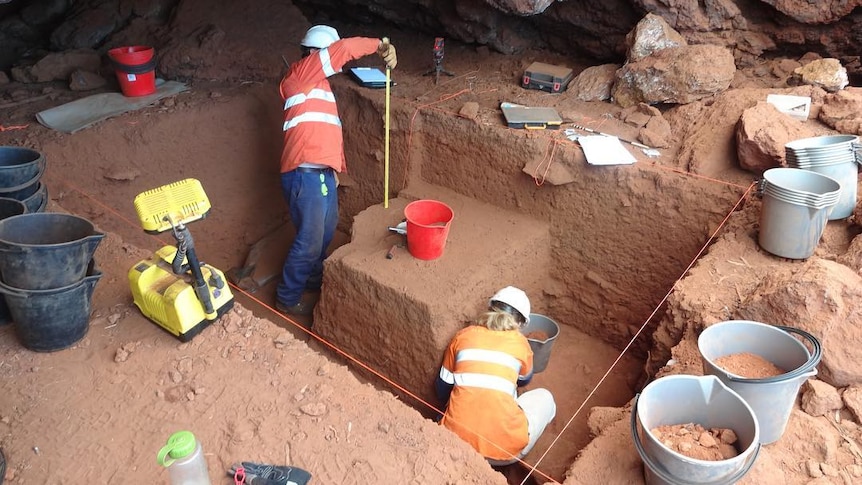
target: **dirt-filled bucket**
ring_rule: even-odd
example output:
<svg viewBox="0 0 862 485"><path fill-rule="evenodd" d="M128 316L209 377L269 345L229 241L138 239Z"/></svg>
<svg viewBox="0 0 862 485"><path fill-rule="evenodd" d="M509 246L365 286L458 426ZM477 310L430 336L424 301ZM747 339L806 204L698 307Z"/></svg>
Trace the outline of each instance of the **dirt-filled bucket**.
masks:
<svg viewBox="0 0 862 485"><path fill-rule="evenodd" d="M60 288L45 290L23 290L11 287L0 281L0 290L5 296L14 324L16 335L23 346L33 351L48 352L65 349L76 343L88 332L91 306L91 299L95 286L102 274L91 265L87 276L75 284Z"/></svg>
<svg viewBox="0 0 862 485"><path fill-rule="evenodd" d="M9 217L23 214L28 211L23 202L14 199L4 198L0 198L0 221ZM6 305L5 298L0 295L0 325L11 323L11 316Z"/></svg>
<svg viewBox="0 0 862 485"><path fill-rule="evenodd" d="M403 211L407 220L407 247L411 255L418 259L427 260L437 259L443 254L451 223L455 213L450 207L442 202L434 200L418 200L408 204Z"/></svg>
<svg viewBox="0 0 862 485"><path fill-rule="evenodd" d="M16 288L28 290L43 290L64 287L80 281L85 275L98 245L106 235L96 231L92 223L86 219L71 214L39 212L41 213L28 213L0 220L0 280L7 285Z"/></svg>
<svg viewBox="0 0 862 485"><path fill-rule="evenodd" d="M792 168L775 168L764 171L763 186L763 201L761 209L758 242L763 249L775 255L791 259L805 259L813 254L824 232L830 213L838 201L842 186L834 179L812 171Z"/></svg>
<svg viewBox="0 0 862 485"><path fill-rule="evenodd" d="M533 352L533 372L538 373L545 370L549 361L553 345L555 340L559 334L559 325L553 320L546 316L539 314L531 313L529 321L525 326L521 328L521 333L525 335Z"/></svg>
<svg viewBox="0 0 862 485"><path fill-rule="evenodd" d="M752 467L760 450L759 427L752 410L740 396L726 386L716 376L673 375L658 379L647 385L635 399L631 419L631 433L636 448L645 465L644 470L646 485L731 485L741 479ZM736 447L739 454L732 458L717 461L701 460L688 457L668 447L650 431L664 425L671 426L690 423L697 424L707 429L732 429L737 437Z"/></svg>
<svg viewBox="0 0 862 485"><path fill-rule="evenodd" d="M127 46L110 49L107 53L112 63L123 94L130 97L149 95L156 92L155 81L155 73L156 61L154 57L154 48L146 46Z"/></svg>
<svg viewBox="0 0 862 485"><path fill-rule="evenodd" d="M758 322L743 320L731 320L708 326L698 338L698 346L703 359L704 372L715 376L743 398L753 410L760 427L760 440L762 444L769 444L778 440L784 432L797 397L801 384L817 373L816 367L821 357L821 344L812 334L790 327L774 326ZM739 353L750 353L762 358L787 372L777 376L762 378L749 378L732 373L715 364L719 358ZM796 338L791 333L799 334L811 344L812 352Z"/></svg>

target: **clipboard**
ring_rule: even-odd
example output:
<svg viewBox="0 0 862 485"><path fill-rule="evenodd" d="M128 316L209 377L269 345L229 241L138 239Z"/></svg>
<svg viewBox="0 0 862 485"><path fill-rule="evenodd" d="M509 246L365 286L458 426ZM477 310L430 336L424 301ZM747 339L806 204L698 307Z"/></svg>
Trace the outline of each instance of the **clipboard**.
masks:
<svg viewBox="0 0 862 485"><path fill-rule="evenodd" d="M553 129L559 129L563 121L555 108L545 107L529 107L504 103L501 108L509 128L542 130Z"/></svg>
<svg viewBox="0 0 862 485"><path fill-rule="evenodd" d="M379 68L369 67L352 67L349 71L354 80L361 86L369 88L377 89L386 88L386 75ZM390 85L393 86L397 84L390 79Z"/></svg>

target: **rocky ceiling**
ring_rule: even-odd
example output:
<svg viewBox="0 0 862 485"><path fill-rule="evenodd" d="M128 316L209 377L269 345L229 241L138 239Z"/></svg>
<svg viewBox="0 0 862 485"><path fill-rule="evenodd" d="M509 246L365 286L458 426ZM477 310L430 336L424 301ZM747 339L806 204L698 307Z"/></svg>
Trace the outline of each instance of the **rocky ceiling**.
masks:
<svg viewBox="0 0 862 485"><path fill-rule="evenodd" d="M826 57L837 57L847 64L857 64L862 43L862 0L556 0L293 0L311 22L337 21L367 23L390 22L400 26L491 48L504 53L516 53L531 48L544 48L601 61L622 61L625 53L625 36L645 14L651 12L663 18L692 44L715 44L730 48L738 64L744 65L762 57L799 55L811 51ZM22 59L73 48L101 48L112 34L135 22L160 22L169 27L170 14L184 0L0 0L0 69L7 69ZM256 0L248 0L251 9Z"/></svg>

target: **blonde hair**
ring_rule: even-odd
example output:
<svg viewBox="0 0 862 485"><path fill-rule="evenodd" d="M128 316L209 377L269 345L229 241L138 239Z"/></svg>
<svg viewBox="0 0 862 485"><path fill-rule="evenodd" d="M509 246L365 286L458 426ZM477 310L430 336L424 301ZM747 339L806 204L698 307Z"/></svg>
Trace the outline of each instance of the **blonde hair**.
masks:
<svg viewBox="0 0 862 485"><path fill-rule="evenodd" d="M516 330L520 328L520 324L512 314L502 310L493 307L483 315L483 321L479 322L482 325L491 330L500 331Z"/></svg>

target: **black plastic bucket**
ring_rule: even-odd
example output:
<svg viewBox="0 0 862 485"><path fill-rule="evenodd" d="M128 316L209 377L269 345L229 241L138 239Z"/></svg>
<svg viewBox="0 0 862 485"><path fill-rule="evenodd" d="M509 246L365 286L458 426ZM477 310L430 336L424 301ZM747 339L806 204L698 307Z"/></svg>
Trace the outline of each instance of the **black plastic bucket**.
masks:
<svg viewBox="0 0 862 485"><path fill-rule="evenodd" d="M29 197L21 200L27 208L27 212L33 213L36 212L43 212L47 205L48 197L47 187L41 180L37 185L37 189L35 193Z"/></svg>
<svg viewBox="0 0 862 485"><path fill-rule="evenodd" d="M44 290L64 287L78 282L85 276L89 264L97 247L106 234L96 231L92 223L86 219L70 214L41 212L18 215L0 221L0 278L5 285L24 290Z"/></svg>
<svg viewBox="0 0 862 485"><path fill-rule="evenodd" d="M32 178L16 186L0 186L0 197L12 198L20 200L26 199L36 193L38 189L40 180L44 171L40 171Z"/></svg>
<svg viewBox="0 0 862 485"><path fill-rule="evenodd" d="M27 208L23 202L14 199L4 198L0 198L0 221L9 217L23 214L27 212ZM11 322L11 316L9 312L4 298L0 294L0 325L4 325Z"/></svg>
<svg viewBox="0 0 862 485"><path fill-rule="evenodd" d="M45 290L25 290L14 288L0 282L0 290L5 296L14 324L17 337L23 346L33 351L46 352L61 350L71 346L83 338L88 331L91 306L91 298L96 284L103 274L91 265L87 276L75 284L60 288Z"/></svg>
<svg viewBox="0 0 862 485"><path fill-rule="evenodd" d="M0 146L0 188L7 189L24 185L41 175L45 167L45 159L43 155L36 151L31 149L19 147L5 146Z"/></svg>

